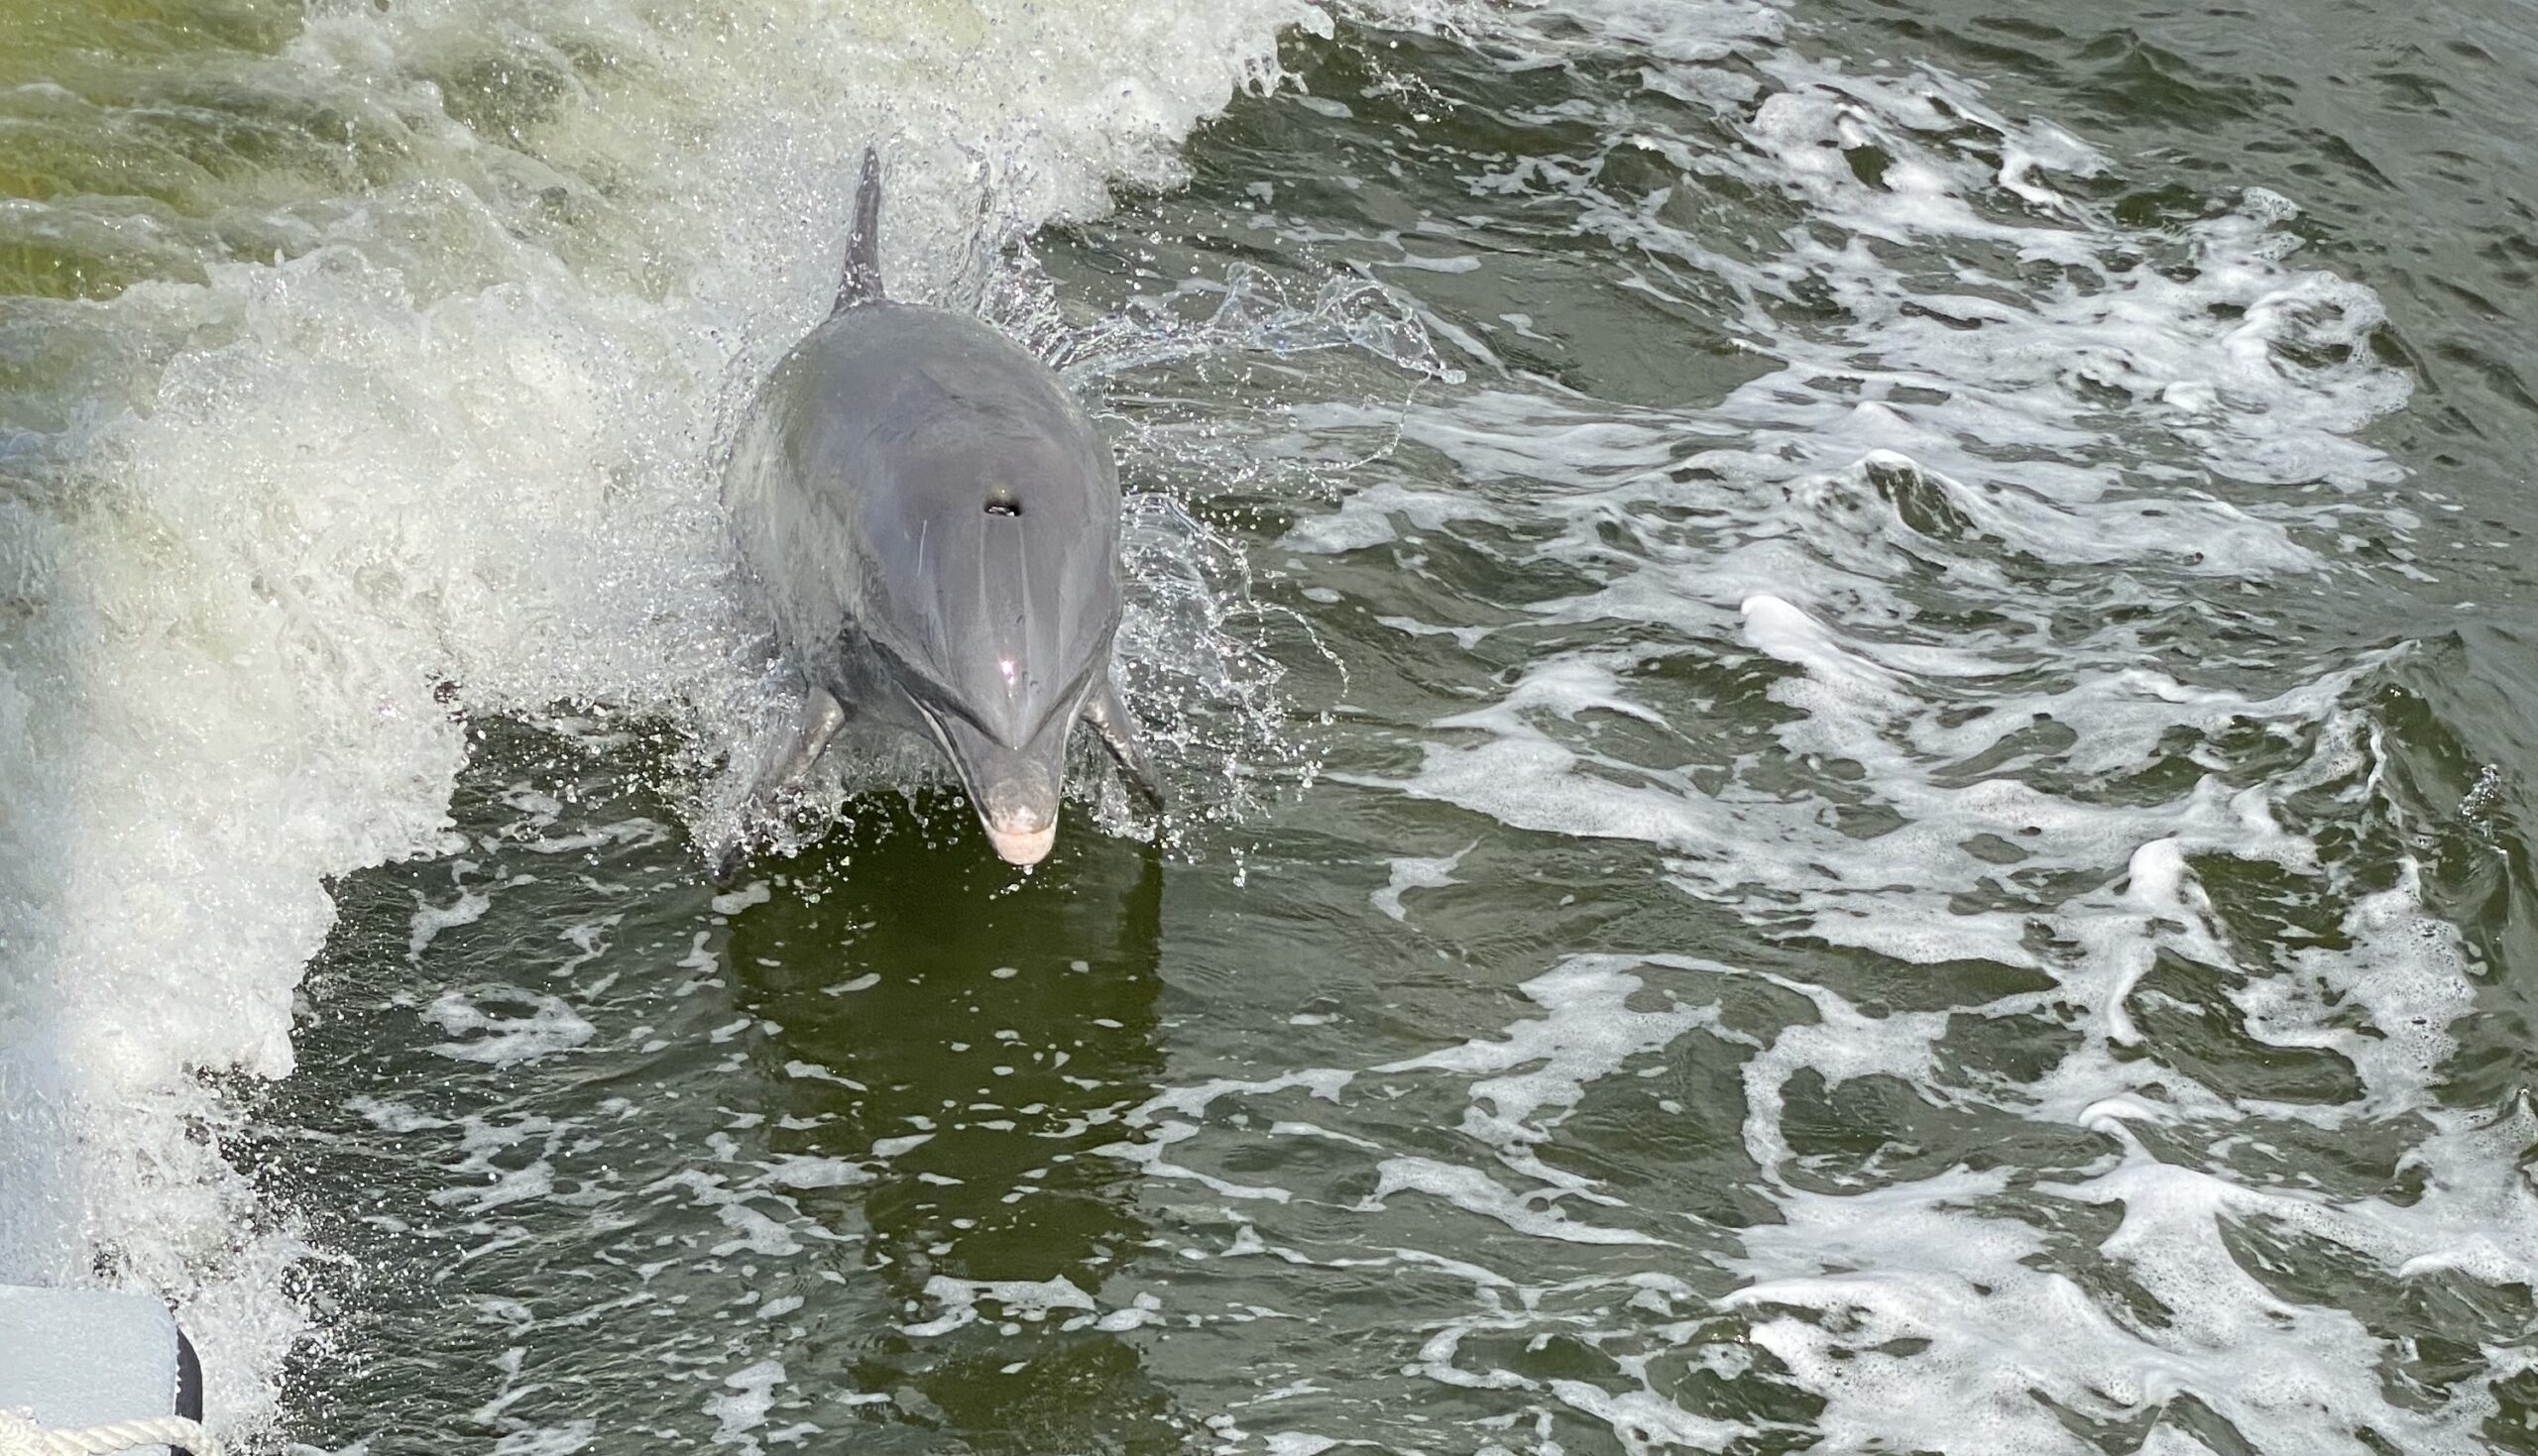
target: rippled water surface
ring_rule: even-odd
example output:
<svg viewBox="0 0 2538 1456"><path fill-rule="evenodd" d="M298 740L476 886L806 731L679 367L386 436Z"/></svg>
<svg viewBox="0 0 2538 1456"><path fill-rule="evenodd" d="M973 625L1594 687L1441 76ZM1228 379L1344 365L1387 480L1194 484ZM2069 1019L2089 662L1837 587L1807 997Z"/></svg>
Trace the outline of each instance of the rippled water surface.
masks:
<svg viewBox="0 0 2538 1456"><path fill-rule="evenodd" d="M472 0L160 7L128 0L0 19L0 1277L167 1289L203 1346L218 1426L258 1450L1422 1453L2538 1451L2538 1118L2529 1101L2538 903L2525 838L2538 686L2527 482L2538 426L2515 305L2536 267L2538 39L2511 5L2269 9L1711 0L782 5L743 14L626 0L531 15ZM826 306L854 157L888 149L893 288L980 309L1060 366L1120 453L1132 581L1119 673L1175 793L1157 843L1092 754L1055 856L1019 875L921 764L852 759L825 775L788 846L718 888L695 849L789 711L716 516L715 457L757 378Z"/></svg>

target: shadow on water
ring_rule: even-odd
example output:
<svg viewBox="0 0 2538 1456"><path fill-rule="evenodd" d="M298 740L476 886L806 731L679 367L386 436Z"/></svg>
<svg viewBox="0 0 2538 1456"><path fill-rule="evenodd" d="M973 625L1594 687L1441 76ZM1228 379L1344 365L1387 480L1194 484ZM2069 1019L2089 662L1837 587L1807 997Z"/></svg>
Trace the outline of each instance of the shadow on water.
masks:
<svg viewBox="0 0 2538 1456"><path fill-rule="evenodd" d="M1161 946L1161 866L1153 848L1084 833L1065 838L1053 858L1026 878L983 853L976 835L929 836L916 813L894 798L867 811L852 841L835 836L785 867L771 897L732 918L730 952L744 1008L781 1028L769 1041L774 1153L799 1159L856 1159L897 1147L872 1180L803 1206L832 1227L865 1232L866 1269L882 1277L906 1318L896 1326L857 1331L841 1343L839 1372L922 1419L935 1417L981 1449L1124 1450L1150 1444L1123 1431L1151 1430L1162 1445L1177 1425L1132 1346L1066 1301L1098 1293L1106 1277L1148 1235L1134 1215L1130 1166L1092 1151L1116 1139L1116 1120L1151 1095L1162 1064L1155 1008ZM1007 1311L1055 1296L1031 1318L965 1322L971 1283L1042 1285L1048 1292L1001 1298Z"/></svg>
<svg viewBox="0 0 2538 1456"><path fill-rule="evenodd" d="M637 767L498 725L452 806L464 849L356 874L335 887L342 918L311 971L297 1023L298 1073L261 1093L256 1121L231 1141L320 1254L304 1268L304 1300L325 1331L288 1373L289 1436L333 1449L358 1441L377 1456L497 1437L506 1449L651 1450L664 1440L752 1451L826 1432L864 1451L1140 1451L1178 1448L1188 1427L1141 1362L1142 1310L1102 1290L1115 1266L1152 1239L1134 1212L1135 1165L1096 1154L1157 1081L1161 865L1152 846L1077 832L1029 877L994 860L958 800L869 795L845 826L794 859L760 861L747 890L718 897Z"/></svg>

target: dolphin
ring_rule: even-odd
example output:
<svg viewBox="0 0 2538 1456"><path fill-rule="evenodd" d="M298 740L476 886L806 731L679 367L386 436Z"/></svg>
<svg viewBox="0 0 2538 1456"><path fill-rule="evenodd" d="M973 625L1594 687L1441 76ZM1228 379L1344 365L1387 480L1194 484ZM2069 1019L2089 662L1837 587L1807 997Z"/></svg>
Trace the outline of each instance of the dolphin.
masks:
<svg viewBox="0 0 2538 1456"><path fill-rule="evenodd" d="M943 752L1001 858L1017 866L1037 864L1055 843L1069 740L1077 723L1089 725L1146 800L1161 808L1163 786L1109 675L1121 612L1120 497L1114 460L1078 403L1041 361L974 316L886 298L878 261L879 162L865 151L842 280L831 314L778 363L737 434L725 475L724 502L741 556L809 694L792 745L751 788L751 810L807 771L850 719L897 727L931 739Z"/></svg>

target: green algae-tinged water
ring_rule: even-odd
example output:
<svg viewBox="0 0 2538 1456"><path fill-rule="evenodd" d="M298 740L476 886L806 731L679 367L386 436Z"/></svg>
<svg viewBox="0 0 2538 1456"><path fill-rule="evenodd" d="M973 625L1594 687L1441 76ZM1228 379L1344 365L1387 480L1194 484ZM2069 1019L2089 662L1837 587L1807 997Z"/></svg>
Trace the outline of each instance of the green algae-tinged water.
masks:
<svg viewBox="0 0 2538 1456"><path fill-rule="evenodd" d="M333 1450L1069 1452L2451 1452L2538 1450L2529 764L2538 687L2526 470L2538 431L2514 307L2532 268L2538 44L2519 12L1631 2L1184 12L1164 4L514 15L391 0L392 8L25 9L0 28L7 379L9 944L22 964L0 1002L0 1278L116 1278L180 1293L235 1434ZM779 711L713 521L712 446L750 383L821 306L850 158L894 131L894 272L985 309L1056 357L1117 441L1133 504L1125 680L1181 804L1158 849L1088 798L1038 872L1009 872L942 788L835 785L835 827L717 891L689 838Z"/></svg>

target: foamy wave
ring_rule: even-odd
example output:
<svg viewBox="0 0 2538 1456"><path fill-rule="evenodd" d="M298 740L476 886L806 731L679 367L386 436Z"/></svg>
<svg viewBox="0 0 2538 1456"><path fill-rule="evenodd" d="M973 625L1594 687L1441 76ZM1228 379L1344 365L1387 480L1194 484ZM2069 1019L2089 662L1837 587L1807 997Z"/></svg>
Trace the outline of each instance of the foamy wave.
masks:
<svg viewBox="0 0 2538 1456"><path fill-rule="evenodd" d="M2380 692L2411 651L2312 641L2276 611L2312 581L2363 593L2410 573L2400 470L2361 432L2408 399L2409 378L2371 356L2382 308L2366 287L2296 260L2292 202L2256 186L2160 232L2130 226L2083 183L2121 165L2045 120L2010 120L1954 76L1852 69L1793 52L1779 11L1580 1L1515 8L1381 7L1383 18L1480 37L1510 66L1580 56L1631 65L1664 105L1615 105L1587 146L1562 133L1470 178L1609 244L1611 275L1682 314L1726 317L1752 368L1718 394L1625 407L1525 378L1480 335L1458 335L1485 387L1434 392L1403 412L1334 403L1314 423L1398 437L1452 468L1451 486L1378 459L1334 511L1296 522L1281 546L1330 557L1377 620L1451 662L1432 716L1387 723L1417 742L1414 765L1335 774L1363 791L1449 804L1604 875L1659 877L1686 908L1621 919L1631 940L1744 947L1747 956L1566 954L1524 986L1538 1013L1497 1036L1371 1069L1323 1069L1343 1126L1395 1129L1359 1158L1317 1139L1230 1249L1336 1267L1355 1249L1458 1250L1468 1309L1420 1304L1421 1375L1544 1436L1581 1418L1627 1449L1788 1442L1975 1451L2087 1451L2098 1438L2310 1450L2478 1450L2515 1357L2416 1368L2393 1292L2432 1279L2490 1301L2538 1263L2538 1225L2500 1148L2528 1122L2444 1108L2437 1083L2477 987L2457 930L2426 911L2411 849L2421 811L2392 799ZM1184 1176L1205 1178L1271 1120L1305 1120L1290 1078L1266 1075L1154 1106ZM1489 873L1399 858L1377 907L1418 931L1417 888ZM2371 1149L2349 1180L2292 1172L2327 1147ZM1343 1208L1362 1222L1336 1234L1288 1208ZM1680 1156L1666 1169L1617 1166L1615 1146ZM1630 1140L1600 1139L1577 1108L1629 1123ZM1742 1107L1732 1130L1676 1083ZM2233 928L2280 922L2289 947ZM1361 552L1399 577L1342 571Z"/></svg>
<svg viewBox="0 0 2538 1456"><path fill-rule="evenodd" d="M849 161L870 139L891 145L890 268L917 294L957 273L975 205L970 155L999 159L1006 206L1027 224L1102 208L1109 180L1172 181L1181 138L1243 87L1271 83L1279 31L1327 21L1292 0L1201 7L1017 5L935 12L784 6L730 20L625 5L526 20L497 6L320 7L277 55L241 60L264 90L344 118L370 175L264 178L280 260L212 263L203 283L144 283L68 319L160 364L133 411L88 416L58 442L56 480L10 506L26 559L0 691L0 929L15 970L0 997L0 1279L88 1279L93 1268L185 1296L224 1420L267 1411L280 1356L300 1327L277 1275L296 1249L239 1178L193 1129L227 1116L198 1072L289 1070L292 987L332 922L327 876L444 844L447 798L470 743L460 712L529 712L571 702L669 712L749 697L710 463L716 435L759 369L816 317L832 289ZM453 1001L443 1017L469 1056L510 1058L572 1042L573 1026L542 1009L522 1024Z"/></svg>

